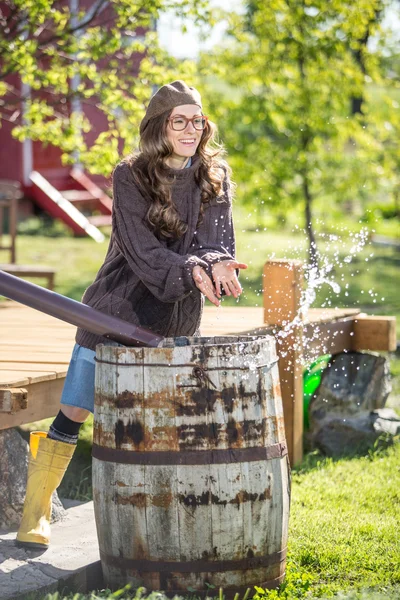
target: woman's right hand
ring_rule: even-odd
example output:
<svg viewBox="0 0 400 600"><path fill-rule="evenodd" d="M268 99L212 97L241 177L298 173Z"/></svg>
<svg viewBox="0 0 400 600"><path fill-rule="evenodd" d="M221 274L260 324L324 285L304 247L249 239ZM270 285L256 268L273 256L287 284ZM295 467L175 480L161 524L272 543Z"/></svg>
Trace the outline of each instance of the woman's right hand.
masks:
<svg viewBox="0 0 400 600"><path fill-rule="evenodd" d="M215 288L212 281L203 268L196 264L192 271L192 275L195 283L198 289L205 295L208 300L218 307L220 305L220 301L217 296Z"/></svg>

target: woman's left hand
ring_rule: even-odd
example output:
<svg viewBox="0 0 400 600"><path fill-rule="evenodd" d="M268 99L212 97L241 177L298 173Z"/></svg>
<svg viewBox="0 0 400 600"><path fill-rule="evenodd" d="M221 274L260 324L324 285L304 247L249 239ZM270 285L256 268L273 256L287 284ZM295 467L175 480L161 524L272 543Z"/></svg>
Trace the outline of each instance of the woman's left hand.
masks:
<svg viewBox="0 0 400 600"><path fill-rule="evenodd" d="M227 296L233 295L236 299L242 292L242 288L237 277L236 269L246 269L248 264L241 263L234 260L225 260L215 263L212 267L212 274L215 286L217 297L221 298L221 285Z"/></svg>

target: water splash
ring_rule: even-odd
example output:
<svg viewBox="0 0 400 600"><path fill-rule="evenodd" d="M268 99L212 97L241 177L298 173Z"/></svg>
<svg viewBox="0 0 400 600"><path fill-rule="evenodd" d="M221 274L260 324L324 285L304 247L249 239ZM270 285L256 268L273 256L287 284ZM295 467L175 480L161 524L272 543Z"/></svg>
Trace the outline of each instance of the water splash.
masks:
<svg viewBox="0 0 400 600"><path fill-rule="evenodd" d="M318 236L325 244L326 253L318 252L319 267L303 263L306 286L302 292L298 309L294 317L289 322L283 322L281 327L274 332L278 345L281 345L279 352L280 356L286 357L287 353L284 349L284 340L291 336L293 337L293 349L299 351L303 348L297 347L296 336L296 328L301 327L309 321L309 310L314 304L321 289L326 285L337 296L344 290L344 295L348 296L349 284L344 282L343 267L351 263L363 250L369 240L369 230L365 227L358 232L349 232L342 229L343 233L346 233L352 244L343 257L343 248L345 244L344 236L337 234L319 234ZM312 342L320 339L321 334L321 328L314 324L312 338L308 341ZM321 348L313 352L308 347L307 361L314 360L321 352ZM320 308L332 308L332 304L328 293ZM377 295L372 289L367 292L375 303ZM341 331L333 331L332 337L339 335ZM322 349L322 354L327 353L328 349ZM270 258L275 258L274 252ZM300 229L296 228L298 234Z"/></svg>

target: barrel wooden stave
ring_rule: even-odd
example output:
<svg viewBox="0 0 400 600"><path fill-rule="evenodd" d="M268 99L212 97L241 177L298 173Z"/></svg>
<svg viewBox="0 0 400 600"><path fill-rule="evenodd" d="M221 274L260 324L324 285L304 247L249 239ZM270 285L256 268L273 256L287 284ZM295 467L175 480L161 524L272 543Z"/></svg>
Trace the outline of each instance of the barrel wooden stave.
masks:
<svg viewBox="0 0 400 600"><path fill-rule="evenodd" d="M162 349L131 349L123 355L116 355L121 365L116 367L116 376L107 381L109 375L106 371L102 380L98 382L99 396L98 409L101 422L94 430L94 442L107 447L132 448L138 451L149 450L166 450L173 451L251 447L261 444L268 445L285 439L282 403L276 403L276 398L280 398L278 368L263 367L262 390L257 389L261 378L256 370L246 372L247 380L242 380L240 368L246 358L240 347L234 348L229 361L226 356L227 350L223 347L208 347L200 353L195 345L194 350L188 357L187 348L166 349L167 355L163 354ZM186 362L194 364L200 360L207 361L210 382L208 391L196 387L192 366L178 367L175 380L170 376L174 366ZM258 350L261 361L268 364L277 358L275 354L254 341L253 350ZM115 360L115 346L102 346L103 360ZM156 364L162 366L129 368L122 365L134 361L144 361L146 365ZM143 432L138 425L144 423L145 427ZM119 418L115 422L116 410ZM223 371L228 366L231 370Z"/></svg>
<svg viewBox="0 0 400 600"><path fill-rule="evenodd" d="M196 470L196 477L193 477L193 468L188 466L166 466L116 465L101 461L96 464L94 486L97 492L104 480L112 483L102 492L102 498L96 497L96 505L105 507L101 520L110 522L103 540L112 555L159 560L173 559L178 556L180 561L196 560L200 556L209 559L227 560L233 556L251 556L261 550L266 555L273 553L277 546L286 547L288 505L283 501L278 508L273 502L279 489L289 485L284 477L287 470L282 468L282 459L273 459L268 465L263 461L226 465L208 465ZM269 523L269 534L266 539L262 525L265 521ZM232 531L232 522L242 520L242 527ZM158 528L153 531L152 527L156 522ZM126 535L131 530L135 537ZM111 512L108 506L116 506ZM180 535L175 535L175 526Z"/></svg>
<svg viewBox="0 0 400 600"><path fill-rule="evenodd" d="M259 583L276 585L284 575L289 505L287 456L263 460L191 465L117 464L93 458L95 511L105 580L109 586L121 586L121 580L152 589L185 592L188 587L204 590L206 582L231 589ZM120 362L112 368L97 369L96 383L97 391L94 442L100 446L138 453L153 451L186 454L207 450L231 450L284 443L283 417L277 365L274 346L255 341L251 346L170 347L164 352L153 349L118 349L105 346L98 348L99 361ZM193 385L193 367L177 366L190 363L206 364L208 377L205 401ZM247 371L244 383L236 376L244 362L253 360L255 352L259 363L267 366ZM252 561L270 556L272 563L260 567ZM221 572L207 571L207 563L222 564ZM124 366L134 361L146 364L134 367ZM225 395L214 392L213 384L219 392L228 390ZM175 365L177 377L170 377ZM244 558L248 564L243 568Z"/></svg>

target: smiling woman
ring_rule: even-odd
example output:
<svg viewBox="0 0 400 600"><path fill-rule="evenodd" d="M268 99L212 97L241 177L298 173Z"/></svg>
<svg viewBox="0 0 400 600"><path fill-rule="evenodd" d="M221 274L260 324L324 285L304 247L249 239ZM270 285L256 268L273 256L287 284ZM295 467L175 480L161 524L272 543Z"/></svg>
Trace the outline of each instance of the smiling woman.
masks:
<svg viewBox="0 0 400 600"><path fill-rule="evenodd" d="M204 296L218 307L222 293L236 298L243 292L237 276L238 270L248 266L235 260L235 244L232 217L232 188L229 177L230 169L222 157L222 148L215 143L216 126L204 116L199 92L182 81L176 81L161 87L152 98L140 126L140 153L126 157L116 166L113 176L113 214L111 239L106 257L95 279L83 296L83 303L133 324L142 326L165 337L198 336ZM61 409L50 429L48 436L42 432L32 433L30 474L22 524L16 538L20 545L47 548L50 538L49 520L52 493L59 484L75 448L80 426L94 409L95 345L109 343L108 339L79 328L61 400Z"/></svg>
<svg viewBox="0 0 400 600"><path fill-rule="evenodd" d="M203 133L207 125L207 117L199 113L198 106L188 105L179 106L174 108L168 120L167 135L168 140L171 144L173 149L171 156L168 157L165 162L172 168L182 168L187 166L190 158L196 151Z"/></svg>

